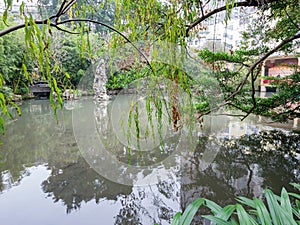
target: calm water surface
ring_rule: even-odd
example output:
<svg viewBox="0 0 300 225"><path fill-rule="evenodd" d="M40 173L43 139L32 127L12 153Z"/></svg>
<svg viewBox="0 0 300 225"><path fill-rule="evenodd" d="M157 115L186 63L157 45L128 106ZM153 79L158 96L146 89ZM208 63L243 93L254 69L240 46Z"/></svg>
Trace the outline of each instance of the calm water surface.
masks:
<svg viewBox="0 0 300 225"><path fill-rule="evenodd" d="M109 151L115 155L122 165L127 162L129 154L119 137L109 124L114 123L105 117L111 114L110 120L114 120L116 114L127 110L125 100L117 103L118 111L109 104L96 106L89 98L76 103L72 102L65 103L63 110L58 111L58 124L54 118L52 109L47 100L36 100L24 102L21 107L23 115L15 121L7 123L5 137L2 137L3 143L0 148L0 224L11 225L27 224L32 225L105 224L168 224L175 213L186 208L189 203L198 197L206 197L222 205L235 202L235 196L259 197L264 188L268 187L278 194L282 186L292 190L288 183L300 181L299 155L300 143L299 126L297 121L286 124L266 124L262 118L250 117L243 123L236 118L221 116L204 118L204 123L196 135L198 140L194 151L180 155L181 162L177 165L162 163L166 158L171 157L175 145L181 147L177 139L173 137L166 139L165 151L131 151L131 167L126 169L123 175L116 174L116 180L129 174L135 178L131 185L127 185L122 180L118 183L112 181L109 175L111 171L120 172L125 168L113 168L116 164L105 164L104 170L99 172L82 150L83 146L78 143L78 134L73 130L75 122L93 120L99 137ZM174 176L167 176L154 181L151 185L144 181L151 175L151 171L135 174L131 171L143 162L145 167L157 163L150 168L159 171L169 172ZM78 112L78 108L82 115L74 121L74 110ZM100 164L109 161L100 154ZM195 223L208 223L197 218ZM96 118L89 118L91 110ZM174 160L180 159L176 152Z"/></svg>

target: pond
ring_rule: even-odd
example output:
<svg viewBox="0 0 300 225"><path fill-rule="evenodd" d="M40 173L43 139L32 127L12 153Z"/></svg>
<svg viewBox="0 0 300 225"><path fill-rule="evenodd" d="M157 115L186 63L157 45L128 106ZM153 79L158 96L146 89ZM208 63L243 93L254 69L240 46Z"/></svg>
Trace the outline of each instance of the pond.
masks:
<svg viewBox="0 0 300 225"><path fill-rule="evenodd" d="M112 104L96 104L89 98L73 102L66 102L63 109L57 111L58 123L54 117L52 108L47 100L34 100L23 102L21 106L22 116L16 120L7 123L5 137L1 137L4 143L0 146L0 224L11 225L28 224L32 225L39 224L89 224L169 224L174 214L178 211L184 210L188 204L198 197L208 198L223 206L235 202L236 196L259 197L264 188L268 187L278 194L282 187L293 190L289 183L300 181L299 155L300 143L299 125L295 122L284 124L266 123L263 118L251 116L242 122L236 117L218 116L206 117L202 126L192 134L192 141L188 135L182 134L169 135L167 129L161 131L165 140L162 146L160 141L153 142L141 141L137 149L134 141L128 143L122 131L117 129L120 115L128 110L128 97L125 96ZM158 139L162 136L154 134L152 139ZM200 223L200 216L194 222ZM141 127L141 131L145 131L146 127ZM122 127L129 127L125 122ZM209 224L206 220L201 223Z"/></svg>

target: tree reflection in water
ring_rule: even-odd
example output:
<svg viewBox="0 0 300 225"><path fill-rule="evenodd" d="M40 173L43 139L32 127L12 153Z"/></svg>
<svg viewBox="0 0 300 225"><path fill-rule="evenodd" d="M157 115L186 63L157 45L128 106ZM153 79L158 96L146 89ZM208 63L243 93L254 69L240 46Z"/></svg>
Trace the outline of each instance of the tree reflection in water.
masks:
<svg viewBox="0 0 300 225"><path fill-rule="evenodd" d="M264 131L258 134L254 134L234 140L203 137L188 165L182 166L180 182L168 181L163 181L152 187L132 187L116 184L103 178L97 174L81 159L76 163L53 173L51 177L43 183L43 190L53 196L55 202L61 200L66 206L68 212L80 208L81 202L87 202L94 199L98 203L101 199L112 200L120 199L122 207L116 217L115 224L145 224L157 222L164 222L168 223L176 211L172 206L168 205L169 202L180 204L183 210L192 201L198 197L208 198L222 205L234 203L236 196L259 197L265 187L269 187L277 194L284 185L287 190L291 190L290 182L300 182L299 164L295 154L299 153L300 142L299 134L293 133L288 134L281 131ZM220 151L212 164L206 170L201 171L200 166L202 154L208 146L219 145Z"/></svg>
<svg viewBox="0 0 300 225"><path fill-rule="evenodd" d="M162 220L170 222L170 220L177 209L170 207L168 203L178 204L179 195L180 195L178 187L175 182L160 182L157 186L137 187L132 187L114 183L102 177L98 174L85 162L83 158L81 158L75 163L71 164L66 167L53 169L50 177L42 183L42 188L45 193L48 193L48 197L52 197L55 202L61 201L67 208L67 213L70 213L74 210L79 210L82 204L91 201L95 201L97 204L104 200L120 201L122 206L115 220L115 224L154 224L156 221L162 224Z"/></svg>
<svg viewBox="0 0 300 225"><path fill-rule="evenodd" d="M72 111L65 110L59 113L59 124L54 120L49 103L37 102L24 103L22 118L7 127L4 143L0 148L0 193L5 194L3 190L11 188L7 184L9 178L14 185L18 185L23 177L29 175L26 168L35 165L45 164L52 173L42 184L42 190L55 202L62 202L65 206L68 213L81 208L89 201L94 201L98 204L110 200L121 204L115 206L119 212L114 218L116 224L152 224L156 222L162 224L168 224L176 211L184 210L188 204L198 197L208 198L223 206L235 202L236 196L241 195L249 197L259 197L264 188L269 187L277 194L283 185L287 190L291 190L289 182L300 182L299 162L300 134L275 130L271 131L263 131L257 134L248 135L235 139L223 139L212 137L201 137L197 148L181 167L180 174L175 178L162 181L152 186L127 186L114 183L97 174L80 155L72 129ZM201 164L204 152L217 145L220 150L213 163L204 170ZM147 155L150 163L152 157L158 155ZM36 207L32 201L31 205Z"/></svg>
<svg viewBox="0 0 300 225"><path fill-rule="evenodd" d="M268 187L276 193L279 194L282 187L284 187L289 191L293 190L289 183L294 182L299 183L300 177L299 157L300 151L300 135L296 133L288 133L277 130L272 131L263 131L257 134L243 136L238 139L225 139L221 140L211 137L202 137L189 165L184 166L182 173L188 175L184 177L181 186L181 206L184 210L187 205L198 197L202 197L210 199L223 206L234 203L237 196L254 197L259 197L264 189ZM221 148L214 161L206 170L202 171L200 166L202 155L206 148L217 144ZM204 208L198 214L206 213Z"/></svg>
<svg viewBox="0 0 300 225"><path fill-rule="evenodd" d="M62 201L67 208L67 213L69 213L73 210L80 209L82 202L87 202L93 200L95 200L98 204L101 199L112 200L117 200L119 195L128 195L131 191L131 187L123 185L111 185L112 182L107 181L106 179L100 176L93 170L92 170L82 157L78 161L71 164L66 167L61 168L57 168L53 170L51 176L45 181L42 184L43 191L50 194L47 196L52 196L54 201L55 202Z"/></svg>

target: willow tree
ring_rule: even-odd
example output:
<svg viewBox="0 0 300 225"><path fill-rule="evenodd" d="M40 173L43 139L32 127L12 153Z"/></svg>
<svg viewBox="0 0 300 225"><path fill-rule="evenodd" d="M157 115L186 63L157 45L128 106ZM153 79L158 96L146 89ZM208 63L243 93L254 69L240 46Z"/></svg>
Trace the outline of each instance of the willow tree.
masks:
<svg viewBox="0 0 300 225"><path fill-rule="evenodd" d="M245 45L241 50L230 54L226 53L220 54L208 51L200 52L200 56L211 65L214 72L211 76L222 77L218 80L223 81L225 75L215 69L216 63L229 61L235 63L244 68L236 71L229 71L233 81L228 88L223 82L225 94L224 100L213 107L218 108L228 105L244 110L246 116L257 109L257 100L254 95L254 83L258 76L261 64L268 56L293 44L297 45L296 40L300 38L299 27L299 4L298 0L289 0L282 2L271 0L226 0L222 1L212 0L205 1L191 0L172 0L168 1L148 0L138 0L134 1L124 0L106 1L68 0L43 1L45 6L50 6L53 14L49 15L40 10L42 15L36 17L27 11L26 2L21 2L19 18L22 22L17 25L12 25L8 22L9 10L13 4L13 0L5 0L6 7L2 18L7 27L0 31L0 37L20 29L24 29L24 38L28 56L35 58L41 77L49 82L52 92L58 95L58 104L62 105L61 91L58 87L56 80L51 73L51 48L52 30L56 29L62 32L80 35L83 41L79 47L83 51L90 48L88 34L93 28L93 24L99 25L107 29L111 32L109 36L101 36L108 39L108 48L115 48L128 42L134 51L138 52L139 57L134 57L139 63L132 62L130 66L125 64L124 68L137 67L149 67L148 76L153 79L161 76L172 81L173 85L170 88L170 114L175 130L179 129L181 117L178 100L180 88L190 95L198 93L191 87L195 87L193 80L187 73L178 66L183 64L189 54L186 50L188 37L192 37L200 30L205 29L203 22L210 19L215 15L222 12L226 12L225 23L229 20L233 8L242 7L256 7L258 11L265 18L265 23L260 23L256 28L254 24L255 32L249 33L248 40L261 36L261 31L265 34L263 42L276 41L276 43L267 48L263 46L257 49ZM150 62L148 57L151 46L159 45L161 42L172 43L167 49L177 54L171 54L168 63ZM239 100L240 93L243 93L249 83L252 88L251 97L246 106ZM110 22L95 16L100 10L110 12ZM8 115L7 101L1 92L1 108L3 113ZM209 113L212 107L199 107L200 116ZM23 63L22 68L30 83L32 76ZM51 94L50 100L55 109L56 107ZM142 47L135 44L141 41L145 43ZM153 52L150 54L158 54L161 52ZM156 103L157 108L161 104Z"/></svg>

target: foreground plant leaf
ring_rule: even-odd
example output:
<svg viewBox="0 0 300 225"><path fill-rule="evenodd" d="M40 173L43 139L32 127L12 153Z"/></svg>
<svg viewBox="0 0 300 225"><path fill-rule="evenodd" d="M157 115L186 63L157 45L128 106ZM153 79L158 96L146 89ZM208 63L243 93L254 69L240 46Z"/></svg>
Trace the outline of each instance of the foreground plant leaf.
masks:
<svg viewBox="0 0 300 225"><path fill-rule="evenodd" d="M189 225L192 221L194 217L194 216L198 210L200 206L204 205L205 201L205 199L201 198L199 198L197 199L189 205L188 206L184 212L181 218L180 223L180 224Z"/></svg>

